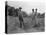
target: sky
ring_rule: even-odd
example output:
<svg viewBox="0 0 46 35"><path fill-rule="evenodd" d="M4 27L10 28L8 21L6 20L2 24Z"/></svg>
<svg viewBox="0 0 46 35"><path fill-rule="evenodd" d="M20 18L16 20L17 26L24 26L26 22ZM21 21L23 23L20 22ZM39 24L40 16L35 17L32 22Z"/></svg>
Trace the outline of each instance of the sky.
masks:
<svg viewBox="0 0 46 35"><path fill-rule="evenodd" d="M41 13L45 12L45 5L44 1L8 1L8 5L13 6L11 7L17 8L22 7L22 11L24 11L28 14L32 13L32 9L34 8L35 10L37 7L38 11L37 12Z"/></svg>

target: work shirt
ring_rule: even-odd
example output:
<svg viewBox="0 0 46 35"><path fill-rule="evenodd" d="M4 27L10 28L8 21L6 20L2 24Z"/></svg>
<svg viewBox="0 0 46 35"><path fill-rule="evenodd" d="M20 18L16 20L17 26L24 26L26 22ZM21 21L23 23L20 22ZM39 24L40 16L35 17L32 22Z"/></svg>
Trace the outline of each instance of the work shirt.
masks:
<svg viewBox="0 0 46 35"><path fill-rule="evenodd" d="M21 11L18 11L19 20L22 21L23 21L23 16Z"/></svg>

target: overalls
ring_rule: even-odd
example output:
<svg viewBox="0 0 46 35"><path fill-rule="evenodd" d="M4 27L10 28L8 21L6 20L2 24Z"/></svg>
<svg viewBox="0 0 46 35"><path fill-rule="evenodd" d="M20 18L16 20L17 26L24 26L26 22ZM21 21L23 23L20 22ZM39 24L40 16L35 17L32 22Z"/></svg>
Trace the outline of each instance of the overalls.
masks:
<svg viewBox="0 0 46 35"><path fill-rule="evenodd" d="M20 28L24 28L24 25L23 16L21 12L22 11L18 11L18 15L20 23Z"/></svg>

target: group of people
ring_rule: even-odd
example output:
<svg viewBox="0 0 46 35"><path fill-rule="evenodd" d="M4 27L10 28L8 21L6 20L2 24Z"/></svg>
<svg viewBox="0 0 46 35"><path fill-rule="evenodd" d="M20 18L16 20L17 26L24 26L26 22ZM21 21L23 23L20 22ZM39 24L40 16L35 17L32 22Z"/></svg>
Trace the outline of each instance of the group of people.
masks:
<svg viewBox="0 0 46 35"><path fill-rule="evenodd" d="M20 28L24 28L24 22L23 17L21 11L22 8L20 6L17 10L16 8L16 15L18 16L20 24ZM32 17L32 21L35 20L36 22L37 12L37 7L34 12L34 9L32 9L32 15L33 13ZM6 6L7 7L7 3ZM7 8L5 9L7 10ZM35 22L35 24L36 24L36 23Z"/></svg>
<svg viewBox="0 0 46 35"><path fill-rule="evenodd" d="M18 11L16 11L17 16L18 15L20 23L20 28L24 28L24 22L23 17L21 11L22 8L20 7L19 6ZM32 12L33 16L32 14L32 22L35 21L35 26L37 23L36 24L37 19L36 21L37 15L37 9L34 10L36 10L35 13L33 8L32 10L33 14Z"/></svg>

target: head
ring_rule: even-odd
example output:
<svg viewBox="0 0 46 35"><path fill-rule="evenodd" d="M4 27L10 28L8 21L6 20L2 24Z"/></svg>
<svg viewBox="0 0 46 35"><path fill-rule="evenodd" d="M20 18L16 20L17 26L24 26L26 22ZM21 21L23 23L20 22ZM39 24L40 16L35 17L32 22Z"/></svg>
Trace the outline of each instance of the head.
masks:
<svg viewBox="0 0 46 35"><path fill-rule="evenodd" d="M21 9L23 8L19 7L19 11L21 11Z"/></svg>
<svg viewBox="0 0 46 35"><path fill-rule="evenodd" d="M37 8L35 10L37 13Z"/></svg>
<svg viewBox="0 0 46 35"><path fill-rule="evenodd" d="M33 14L34 12L34 7L32 10Z"/></svg>

